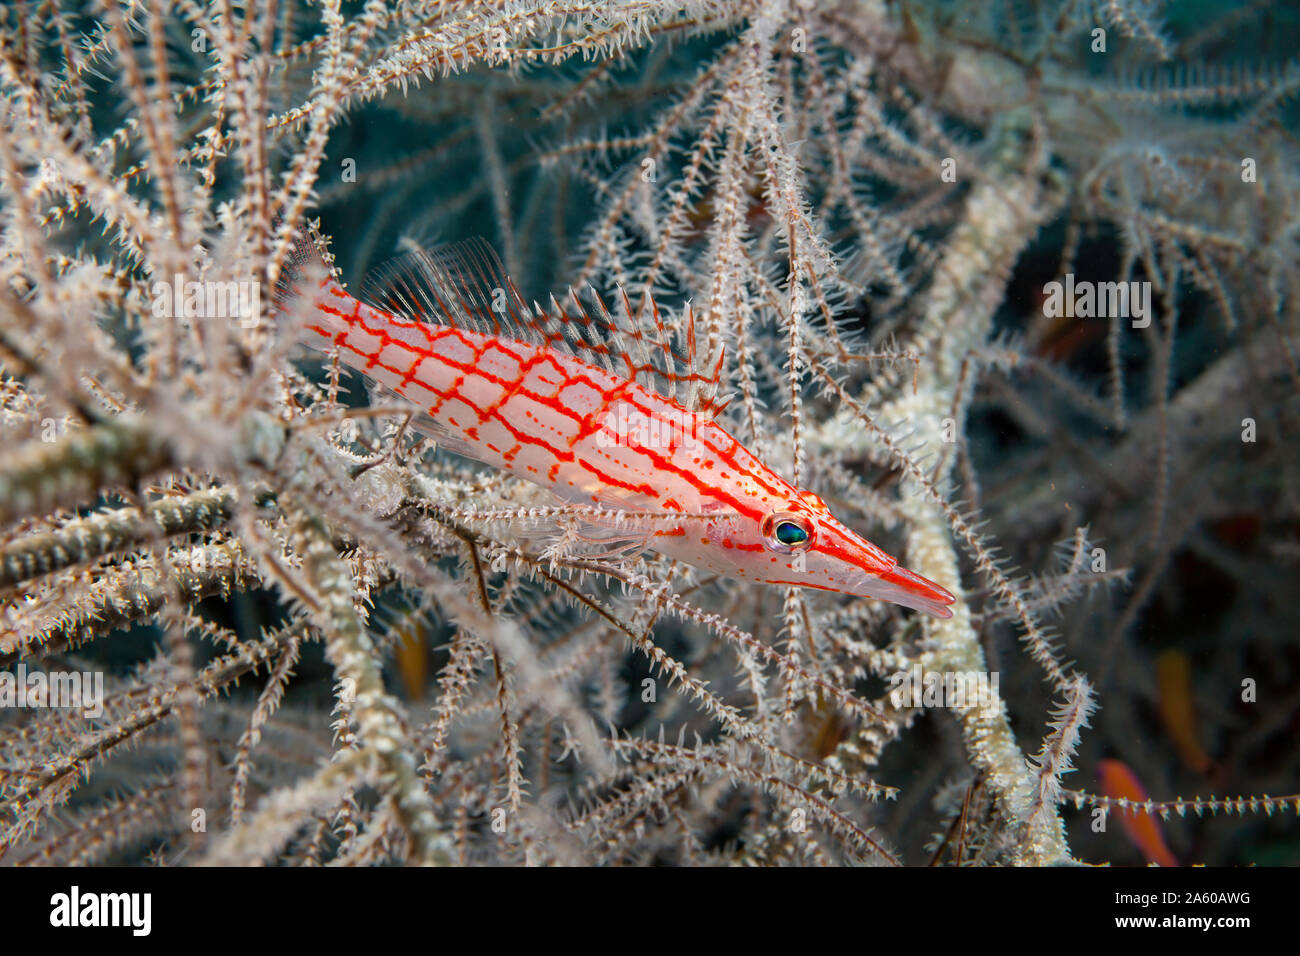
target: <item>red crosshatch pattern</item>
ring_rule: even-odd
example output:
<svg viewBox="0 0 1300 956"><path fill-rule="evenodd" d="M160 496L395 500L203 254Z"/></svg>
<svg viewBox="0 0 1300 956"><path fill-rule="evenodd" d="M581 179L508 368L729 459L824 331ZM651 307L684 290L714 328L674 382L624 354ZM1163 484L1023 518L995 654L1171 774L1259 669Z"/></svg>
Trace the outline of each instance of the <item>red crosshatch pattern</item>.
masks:
<svg viewBox="0 0 1300 956"><path fill-rule="evenodd" d="M838 522L815 495L800 491L771 471L712 419L642 385L558 349L458 327L402 318L358 300L331 279L322 281L314 319L306 325L318 348L337 347L342 361L387 386L425 412L438 437L451 437L453 449L548 487L567 500L641 511L719 512L722 518L699 525L662 526L651 532L653 549L721 573L759 581L878 596L946 618L953 598L946 590L898 566L894 559ZM804 515L816 528L807 555L774 554L755 529L777 510ZM669 441L600 441L600 434L616 421L620 403L654 423L665 423Z"/></svg>

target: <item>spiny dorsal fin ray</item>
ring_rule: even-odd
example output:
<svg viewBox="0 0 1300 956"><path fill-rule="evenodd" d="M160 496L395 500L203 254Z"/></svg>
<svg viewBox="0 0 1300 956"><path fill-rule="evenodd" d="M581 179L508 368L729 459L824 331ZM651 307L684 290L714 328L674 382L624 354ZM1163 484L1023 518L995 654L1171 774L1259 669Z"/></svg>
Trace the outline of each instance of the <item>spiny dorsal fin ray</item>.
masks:
<svg viewBox="0 0 1300 956"><path fill-rule="evenodd" d="M593 287L585 299L570 287L565 306L550 295L549 306L528 305L511 280L492 246L480 237L429 249L418 249L398 257L372 271L361 285L361 299L404 320L451 326L551 348L644 385L694 411L711 414L721 409L714 401L723 365L721 352L710 369L698 369L694 316L688 303L682 351L677 349L652 297L644 295L640 311L634 311L626 294L619 288L622 309L610 310Z"/></svg>

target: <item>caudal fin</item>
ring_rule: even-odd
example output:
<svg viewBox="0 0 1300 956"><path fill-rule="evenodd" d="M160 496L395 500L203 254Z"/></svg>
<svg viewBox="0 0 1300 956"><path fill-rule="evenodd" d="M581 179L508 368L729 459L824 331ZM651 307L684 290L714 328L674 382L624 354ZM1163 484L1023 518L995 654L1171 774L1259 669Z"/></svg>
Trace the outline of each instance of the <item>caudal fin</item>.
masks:
<svg viewBox="0 0 1300 956"><path fill-rule="evenodd" d="M322 308L343 292L335 277L328 248L314 221L299 227L277 280L274 297L274 318L282 333L303 344L320 349L330 332L342 330L333 328L336 323L328 310Z"/></svg>

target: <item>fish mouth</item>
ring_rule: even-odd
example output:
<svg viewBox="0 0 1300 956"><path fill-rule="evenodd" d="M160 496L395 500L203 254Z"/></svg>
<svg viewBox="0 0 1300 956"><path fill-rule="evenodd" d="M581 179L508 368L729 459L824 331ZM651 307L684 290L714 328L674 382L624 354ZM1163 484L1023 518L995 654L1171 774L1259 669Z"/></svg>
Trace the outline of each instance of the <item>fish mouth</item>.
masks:
<svg viewBox="0 0 1300 956"><path fill-rule="evenodd" d="M952 617L951 605L957 600L949 591L937 584L901 566L896 565L878 573L859 572L853 576L846 589L857 595L887 601L929 614L936 618L947 619Z"/></svg>

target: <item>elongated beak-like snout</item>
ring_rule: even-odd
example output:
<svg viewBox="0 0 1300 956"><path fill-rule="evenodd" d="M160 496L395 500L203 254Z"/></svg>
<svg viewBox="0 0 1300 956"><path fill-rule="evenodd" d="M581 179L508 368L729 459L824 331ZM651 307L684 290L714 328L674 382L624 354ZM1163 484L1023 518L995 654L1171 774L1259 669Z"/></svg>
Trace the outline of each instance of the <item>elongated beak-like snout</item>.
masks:
<svg viewBox="0 0 1300 956"><path fill-rule="evenodd" d="M825 535L823 552L831 560L837 585L846 592L899 604L944 619L952 617L951 605L956 600L949 591L931 581L900 566L894 558L838 522L826 522L822 525L831 533Z"/></svg>
<svg viewBox="0 0 1300 956"><path fill-rule="evenodd" d="M937 618L946 619L952 616L951 604L955 601L954 596L944 588L904 567L896 566L877 575L861 571L851 576L847 589L855 594L887 601L927 613Z"/></svg>

